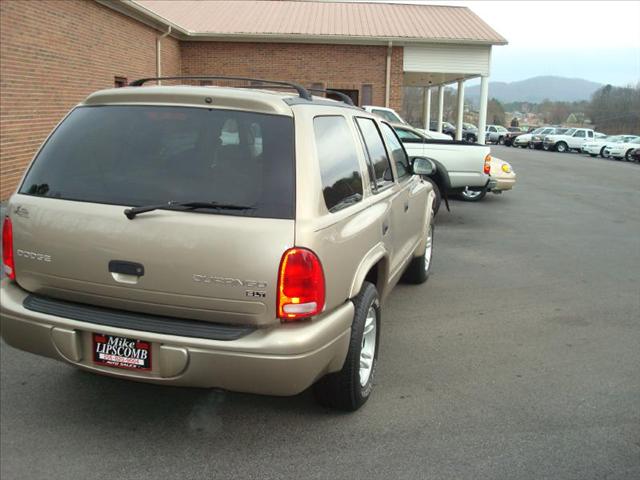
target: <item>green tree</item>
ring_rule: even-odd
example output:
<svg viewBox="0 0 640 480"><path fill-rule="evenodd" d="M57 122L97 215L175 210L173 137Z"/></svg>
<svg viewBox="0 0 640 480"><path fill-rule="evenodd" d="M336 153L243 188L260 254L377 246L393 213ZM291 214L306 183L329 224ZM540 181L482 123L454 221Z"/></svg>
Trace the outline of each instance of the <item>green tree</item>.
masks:
<svg viewBox="0 0 640 480"><path fill-rule="evenodd" d="M501 103L497 99L493 98L489 100L487 107L487 117L488 123L499 125L505 125L505 111Z"/></svg>

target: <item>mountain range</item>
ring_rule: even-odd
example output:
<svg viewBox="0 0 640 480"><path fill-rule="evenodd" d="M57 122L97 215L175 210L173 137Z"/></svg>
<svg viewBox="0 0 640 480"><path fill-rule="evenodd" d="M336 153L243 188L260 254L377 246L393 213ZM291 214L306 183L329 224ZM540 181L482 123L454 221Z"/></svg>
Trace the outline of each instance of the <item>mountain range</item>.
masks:
<svg viewBox="0 0 640 480"><path fill-rule="evenodd" d="M589 100L592 94L604 85L583 79L552 76L539 76L519 81L509 82L489 81L489 98L494 98L504 103L517 101L539 103L546 99L553 101L574 101ZM480 92L480 84L465 88L465 97L472 103L478 105Z"/></svg>

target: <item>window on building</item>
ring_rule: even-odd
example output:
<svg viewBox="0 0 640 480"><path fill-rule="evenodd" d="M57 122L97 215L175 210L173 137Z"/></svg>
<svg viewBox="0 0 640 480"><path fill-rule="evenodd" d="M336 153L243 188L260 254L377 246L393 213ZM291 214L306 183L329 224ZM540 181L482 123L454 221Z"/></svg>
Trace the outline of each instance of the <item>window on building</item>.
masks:
<svg viewBox="0 0 640 480"><path fill-rule="evenodd" d="M376 189L385 188L393 183L393 176L389 159L381 135L375 122L368 118L357 118L356 122L360 131L367 155L368 160Z"/></svg>
<svg viewBox="0 0 640 480"><path fill-rule="evenodd" d="M372 85L370 84L363 84L361 90L361 105L370 105L373 103L372 96Z"/></svg>
<svg viewBox="0 0 640 480"><path fill-rule="evenodd" d="M114 84L115 88L117 88L126 87L128 83L127 78L125 77L115 76L114 79Z"/></svg>
<svg viewBox="0 0 640 480"><path fill-rule="evenodd" d="M396 166L396 171L399 179L411 177L410 172L409 160L407 155L401 142L394 131L389 125L382 123L381 128L383 134L387 145L389 147L391 156Z"/></svg>
<svg viewBox="0 0 640 480"><path fill-rule="evenodd" d="M327 208L331 212L336 212L362 200L363 186L356 146L345 118L341 116L322 116L314 118L314 130L317 155L320 167L323 190L323 194Z"/></svg>

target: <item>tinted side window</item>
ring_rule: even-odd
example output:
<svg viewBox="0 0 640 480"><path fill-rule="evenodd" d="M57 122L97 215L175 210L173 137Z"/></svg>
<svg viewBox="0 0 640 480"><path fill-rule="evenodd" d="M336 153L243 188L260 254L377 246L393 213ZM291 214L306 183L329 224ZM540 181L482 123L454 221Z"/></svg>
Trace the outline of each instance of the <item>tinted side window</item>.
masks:
<svg viewBox="0 0 640 480"><path fill-rule="evenodd" d="M345 118L341 116L323 116L314 118L314 129L317 154L320 167L324 199L328 210L334 212L358 202L362 199L363 187L355 142Z"/></svg>
<svg viewBox="0 0 640 480"><path fill-rule="evenodd" d="M574 134L574 137L585 137L585 132L583 131L579 131Z"/></svg>
<svg viewBox="0 0 640 480"><path fill-rule="evenodd" d="M381 127L386 143L390 150L391 156L395 164L398 177L400 179L411 176L408 157L400 141L390 126L383 123Z"/></svg>
<svg viewBox="0 0 640 480"><path fill-rule="evenodd" d="M380 188L393 183L393 176L388 156L383 142L377 127L373 120L366 118L357 118L356 121L362 135L368 159L374 173L376 186Z"/></svg>

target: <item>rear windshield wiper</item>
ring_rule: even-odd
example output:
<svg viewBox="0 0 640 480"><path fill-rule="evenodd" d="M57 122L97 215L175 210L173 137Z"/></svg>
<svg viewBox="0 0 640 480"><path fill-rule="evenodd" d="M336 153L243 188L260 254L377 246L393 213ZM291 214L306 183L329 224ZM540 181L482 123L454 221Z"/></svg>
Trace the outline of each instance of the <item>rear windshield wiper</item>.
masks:
<svg viewBox="0 0 640 480"><path fill-rule="evenodd" d="M234 210L247 210L254 209L254 207L216 202L215 201L207 202L196 201L190 202L177 202L171 201L166 203L157 205L141 206L125 209L124 213L128 219L132 220L136 215L147 212L153 211L159 209L166 209L187 210L203 208Z"/></svg>

